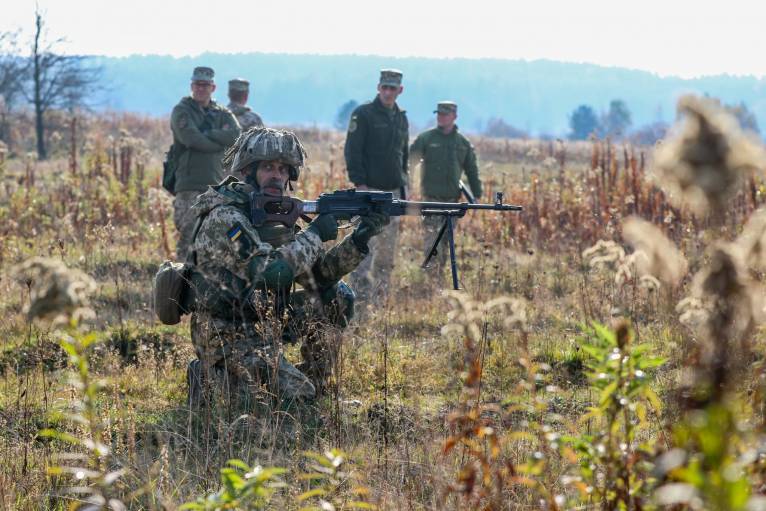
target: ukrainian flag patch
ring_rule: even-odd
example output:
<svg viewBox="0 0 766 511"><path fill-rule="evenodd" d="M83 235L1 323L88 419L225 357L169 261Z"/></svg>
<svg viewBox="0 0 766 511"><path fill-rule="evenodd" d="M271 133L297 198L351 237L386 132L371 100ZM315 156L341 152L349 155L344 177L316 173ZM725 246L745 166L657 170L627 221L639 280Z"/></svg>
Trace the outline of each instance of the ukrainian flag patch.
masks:
<svg viewBox="0 0 766 511"><path fill-rule="evenodd" d="M232 242L236 241L242 234L242 229L240 225L236 225L226 233Z"/></svg>

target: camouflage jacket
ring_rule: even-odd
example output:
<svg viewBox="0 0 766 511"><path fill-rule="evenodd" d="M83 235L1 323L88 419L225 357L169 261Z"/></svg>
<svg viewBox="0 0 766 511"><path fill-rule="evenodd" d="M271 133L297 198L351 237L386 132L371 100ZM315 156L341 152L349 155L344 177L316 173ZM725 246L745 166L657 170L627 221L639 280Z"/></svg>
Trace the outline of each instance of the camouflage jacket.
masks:
<svg viewBox="0 0 766 511"><path fill-rule="evenodd" d="M357 185L365 185L370 188L384 190L395 190L407 184L408 155L409 133L406 112L396 105L391 109L386 108L377 96L374 101L361 105L354 110L350 119L344 151L347 169L350 181Z"/></svg>
<svg viewBox="0 0 766 511"><path fill-rule="evenodd" d="M235 141L240 131L239 123L229 110L213 101L205 110L190 97L185 97L174 108L171 115L171 126L174 143L181 147L176 173L175 192L188 191L203 191L209 186L219 183L223 178L222 166L221 162L225 149Z"/></svg>
<svg viewBox="0 0 766 511"><path fill-rule="evenodd" d="M264 125L262 118L249 107L232 102L226 107L235 115L243 131L244 131L252 127L263 127Z"/></svg>
<svg viewBox="0 0 766 511"><path fill-rule="evenodd" d="M430 199L449 200L457 200L460 196L459 181L463 172L467 175L472 193L478 198L482 196L482 187L480 179L475 151L469 140L459 132L456 126L449 134L445 134L437 127L421 133L415 140L410 148L410 154L413 160L423 159L423 167L421 175L421 190L424 196Z"/></svg>
<svg viewBox="0 0 766 511"><path fill-rule="evenodd" d="M333 285L358 265L365 256L354 244L350 235L326 252L318 235L308 230L296 231L277 224L267 224L256 228L251 222L249 215L251 186L228 177L224 182L202 194L192 210L203 219L192 246L197 260L192 273L192 281L197 294L197 308L219 318L234 321L245 319L256 320L265 303L259 303L269 296L260 287L263 269L277 258L283 258L295 275L295 282L305 288L320 291Z"/></svg>

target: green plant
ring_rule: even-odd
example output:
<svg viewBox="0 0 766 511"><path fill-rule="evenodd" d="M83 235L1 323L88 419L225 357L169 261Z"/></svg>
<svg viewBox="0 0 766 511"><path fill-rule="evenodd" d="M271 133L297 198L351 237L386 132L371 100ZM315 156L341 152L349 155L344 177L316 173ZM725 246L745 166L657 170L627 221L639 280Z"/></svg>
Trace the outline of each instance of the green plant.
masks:
<svg viewBox="0 0 766 511"><path fill-rule="evenodd" d="M179 509L186 510L212 510L239 509L254 510L267 509L273 494L276 490L286 486L279 476L287 472L286 469L275 467L263 467L259 465L252 467L240 460L232 459L227 462L228 466L221 469L221 488L214 493L182 505Z"/></svg>
<svg viewBox="0 0 766 511"><path fill-rule="evenodd" d="M333 449L322 454L311 452L305 452L304 456L311 462L309 467L311 471L300 475L300 479L307 481L314 487L299 495L296 500L303 504L299 511L333 511L343 509L377 509L374 505L365 501L370 492L368 488L354 484L352 474L345 469L347 462L346 454L337 449Z"/></svg>
<svg viewBox="0 0 766 511"><path fill-rule="evenodd" d="M58 455L59 460L68 464L49 466L48 473L52 476L65 476L70 483L66 492L77 496L75 505L77 509L105 509L119 510L126 509L119 497L118 482L125 471L119 468L113 470L110 449L104 442L104 427L98 410L98 394L103 385L101 381L93 377L89 369L88 352L99 339L95 333L83 334L76 331L76 326L73 322L63 335L59 343L69 356L69 361L74 371L69 383L76 389L75 399L69 402L66 407L53 413L50 422L66 422L72 426L72 433L59 429L44 429L39 432L40 437L52 438L69 445L71 450Z"/></svg>
<svg viewBox="0 0 766 511"><path fill-rule="evenodd" d="M649 460L654 451L652 437L646 435L647 440L642 441L638 433L647 428L650 412L657 414L661 409L660 399L650 385L649 373L662 365L665 359L649 355L650 348L647 344L632 345L633 334L627 322L623 321L613 331L595 322L586 331L587 336L580 348L590 357L585 360L591 388L598 394L597 403L580 419L581 423L595 421L594 433L561 437L563 449L572 449L574 456L565 456L576 462L575 474L569 479L579 491L581 500L596 503L603 509L638 509L643 507L652 489Z"/></svg>

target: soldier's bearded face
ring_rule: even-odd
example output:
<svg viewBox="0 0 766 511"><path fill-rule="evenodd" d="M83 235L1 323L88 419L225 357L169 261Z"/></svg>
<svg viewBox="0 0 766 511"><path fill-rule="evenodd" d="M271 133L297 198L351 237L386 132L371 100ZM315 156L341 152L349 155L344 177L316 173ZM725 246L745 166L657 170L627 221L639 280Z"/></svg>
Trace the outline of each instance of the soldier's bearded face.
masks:
<svg viewBox="0 0 766 511"><path fill-rule="evenodd" d="M437 113L437 127L444 129L451 129L454 125L456 120L457 114L455 113Z"/></svg>
<svg viewBox="0 0 766 511"><path fill-rule="evenodd" d="M209 102L216 87L213 82L201 81L192 81L191 88L192 98L196 101L200 103L205 103Z"/></svg>
<svg viewBox="0 0 766 511"><path fill-rule="evenodd" d="M378 94L380 98L382 104L388 108L393 107L398 97L403 91L403 86L398 86L400 87L385 85L378 85Z"/></svg>
<svg viewBox="0 0 766 511"><path fill-rule="evenodd" d="M289 177L289 166L278 160L271 160L269 161L260 161L256 170L256 182L263 192L274 195L281 195L286 188Z"/></svg>

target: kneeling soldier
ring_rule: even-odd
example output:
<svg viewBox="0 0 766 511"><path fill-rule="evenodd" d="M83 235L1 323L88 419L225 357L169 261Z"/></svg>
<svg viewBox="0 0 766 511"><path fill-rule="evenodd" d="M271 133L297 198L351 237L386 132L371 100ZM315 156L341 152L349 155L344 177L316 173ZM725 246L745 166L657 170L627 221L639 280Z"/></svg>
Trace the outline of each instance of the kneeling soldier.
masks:
<svg viewBox="0 0 766 511"><path fill-rule="evenodd" d="M335 351L332 341L353 315L353 293L340 279L355 268L369 251L368 242L389 222L387 215L377 214L363 218L353 233L326 252L322 242L336 239L338 233L337 220L331 215L320 215L302 230L277 223L252 224L251 192L279 195L288 194L290 181L298 180L305 155L302 145L292 132L265 128L254 128L243 133L227 152L223 162L231 173L241 172L244 182L231 177L201 195L194 208L200 222L192 246L194 261L191 280L196 294L196 309L192 316L192 340L200 361L202 380L224 374L237 388L255 390L264 387L282 403L311 400L323 389ZM282 353L283 342L302 341L303 362L296 367L287 361ZM294 291L296 282L304 289Z"/></svg>

